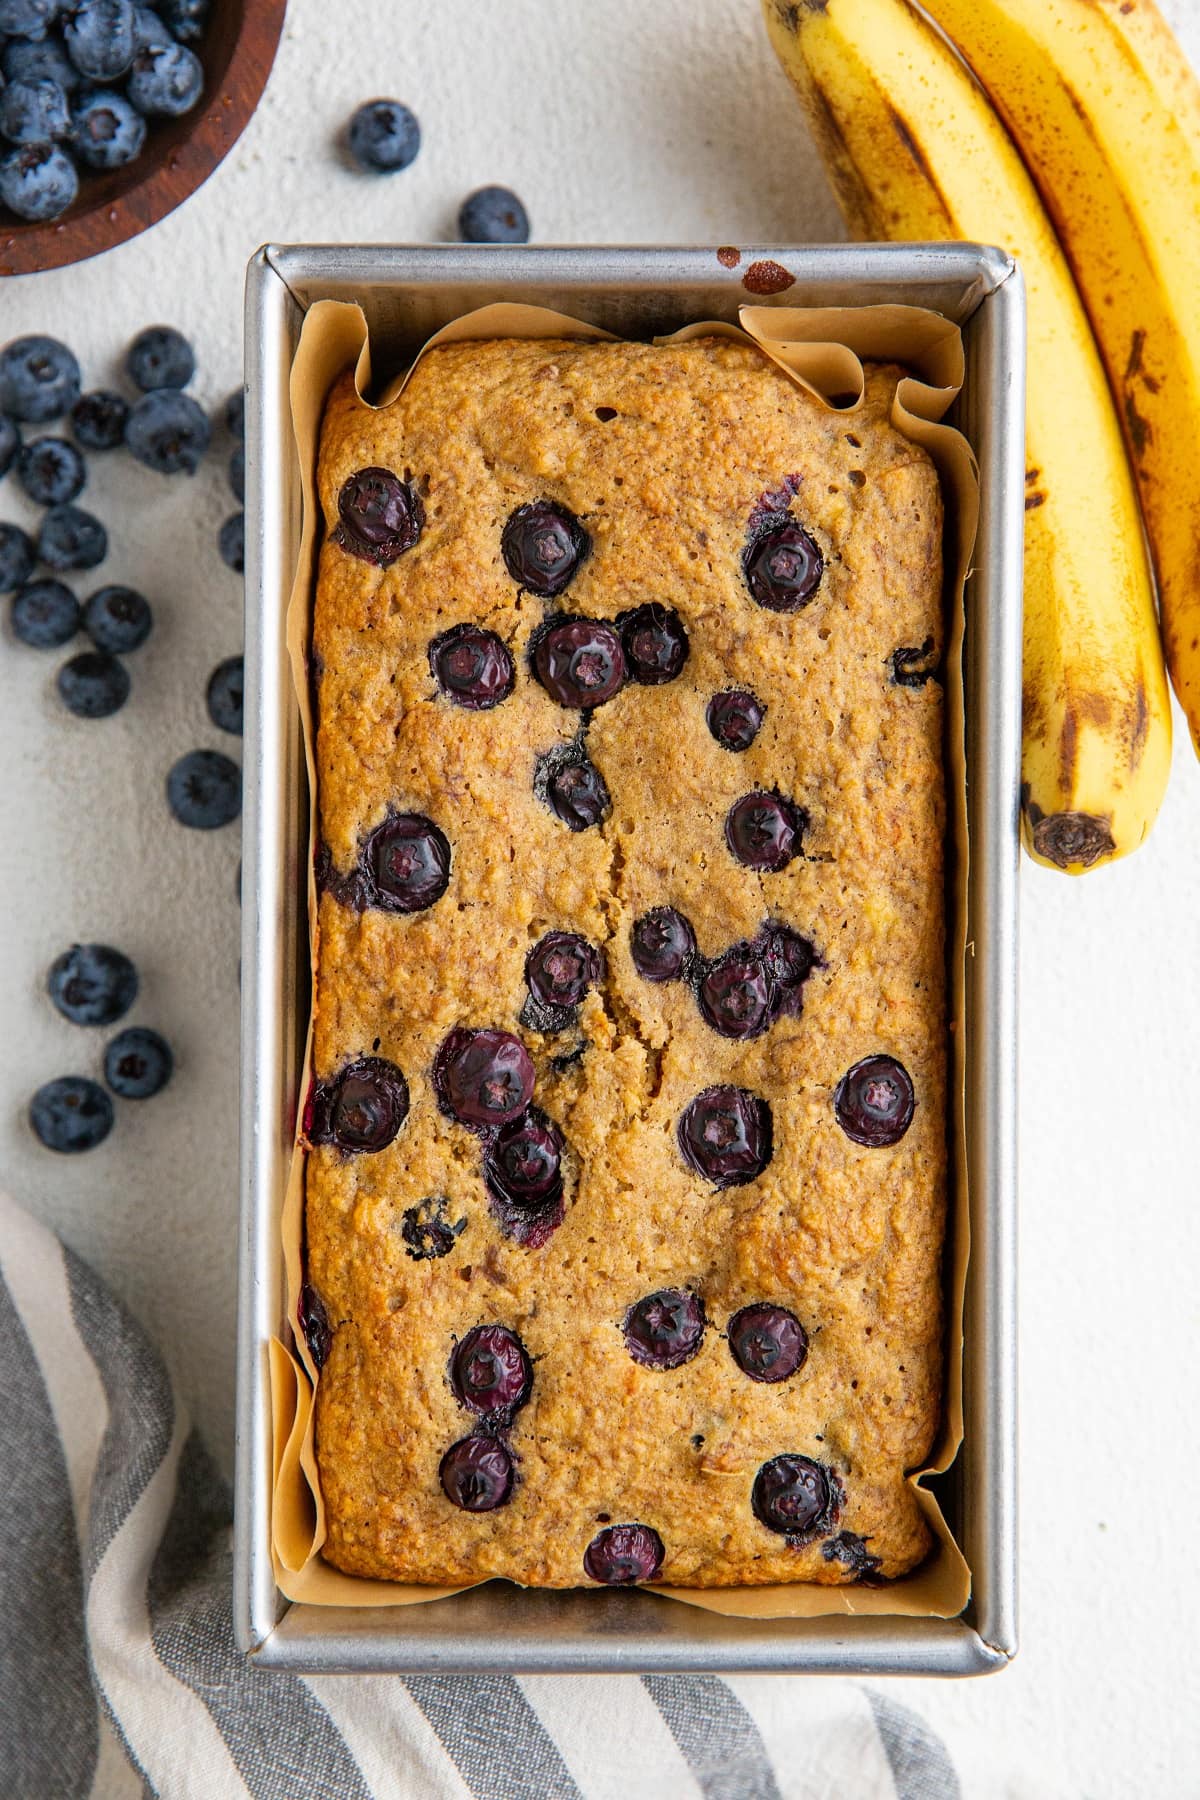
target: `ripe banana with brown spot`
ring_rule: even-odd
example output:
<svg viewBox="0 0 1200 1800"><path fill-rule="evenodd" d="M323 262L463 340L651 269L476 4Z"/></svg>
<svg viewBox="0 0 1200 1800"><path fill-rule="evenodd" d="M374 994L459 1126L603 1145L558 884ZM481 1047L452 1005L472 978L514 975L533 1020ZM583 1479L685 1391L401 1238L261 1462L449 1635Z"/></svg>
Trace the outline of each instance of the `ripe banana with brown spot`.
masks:
<svg viewBox="0 0 1200 1800"><path fill-rule="evenodd" d="M1172 679L1200 752L1200 490L1187 455L1200 434L1200 84L1153 0L921 0L964 56L1008 126L1043 196L1088 310L1121 414L1158 580L1160 612Z"/></svg>
<svg viewBox="0 0 1200 1800"><path fill-rule="evenodd" d="M963 239L999 244L1021 260L1029 302L1022 831L1036 859L1076 873L1126 853L1144 841L1161 803L1170 763L1170 707L1143 534L1121 434L1091 330L1053 228L1014 146L983 93L937 33L903 0L762 0L771 40L804 105L851 229L859 236L904 241Z"/></svg>

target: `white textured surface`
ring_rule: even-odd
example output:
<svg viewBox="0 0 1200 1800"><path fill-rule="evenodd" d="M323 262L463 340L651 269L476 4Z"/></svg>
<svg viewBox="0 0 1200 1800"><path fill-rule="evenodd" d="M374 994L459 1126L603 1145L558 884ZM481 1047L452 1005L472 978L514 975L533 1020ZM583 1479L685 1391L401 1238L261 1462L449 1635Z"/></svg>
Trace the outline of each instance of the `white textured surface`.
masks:
<svg viewBox="0 0 1200 1800"><path fill-rule="evenodd" d="M948 1736L971 1796L1200 1794L1195 1516L1200 1477L1196 1104L1189 1078L1200 992L1200 771L1180 729L1172 789L1152 842L1132 860L1074 883L1024 864L1022 974L1022 1651L1011 1671L981 1683L897 1684ZM161 1342L206 1434L228 1467L232 1445L237 1017L236 832L186 833L169 819L162 793L167 766L194 744L238 750L208 725L203 695L209 669L240 644L240 588L216 555L215 528L231 506L218 453L195 481L158 479L122 456L92 458L87 502L109 523L112 553L95 580L129 580L154 601L156 632L132 661L134 697L114 720L88 725L64 714L52 688L59 657L17 647L6 625L0 659L0 1015L0 1180L94 1261ZM620 0L561 8L547 1L361 0L352 8L295 0L265 102L235 152L198 195L150 233L90 264L0 285L0 338L46 328L74 344L89 386L109 380L132 331L151 320L178 323L198 348L198 396L214 404L238 380L242 265L260 240L421 240L447 237L461 195L488 180L520 191L541 242L783 242L840 236L835 211L750 0ZM32 1141L23 1111L32 1088L58 1072L96 1073L103 1036L67 1025L50 1008L41 983L52 956L76 938L112 941L135 957L144 982L133 1020L162 1027L179 1052L176 1081L154 1102L122 1105L108 1144L77 1161L51 1157ZM422 119L425 147L410 171L374 182L350 173L330 147L342 119L372 91L407 99ZM1200 0L1179 0L1167 10L1200 58ZM11 480L0 491L0 514L22 518Z"/></svg>

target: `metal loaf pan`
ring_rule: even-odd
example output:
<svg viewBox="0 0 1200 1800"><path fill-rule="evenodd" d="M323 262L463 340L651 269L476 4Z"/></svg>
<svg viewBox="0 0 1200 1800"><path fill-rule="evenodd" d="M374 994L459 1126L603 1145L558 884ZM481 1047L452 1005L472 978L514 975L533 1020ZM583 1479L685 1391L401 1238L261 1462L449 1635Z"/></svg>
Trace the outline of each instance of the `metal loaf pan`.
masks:
<svg viewBox="0 0 1200 1800"><path fill-rule="evenodd" d="M744 248L740 268L725 269L712 249L265 246L249 264L246 303L247 449L246 658L240 1298L234 1612L239 1646L259 1666L305 1672L798 1671L964 1675L1001 1668L1015 1651L1015 1025L1023 491L1024 301L1019 272L999 250L958 244ZM965 1442L940 1496L975 1577L969 1610L955 1621L875 1616L738 1620L631 1591L532 1592L494 1581L450 1600L395 1608L331 1609L287 1602L274 1585L269 1533L271 1450L266 1344L284 1317L279 1215L286 1179L309 992L304 923L306 799L298 720L284 644L284 614L300 538L300 490L288 395L289 370L306 308L323 297L359 301L370 322L378 369L396 365L440 325L492 300L537 303L580 315L626 336L652 336L704 317L733 319L748 296L739 273L759 258L782 264L796 279L777 302L812 306L904 302L938 310L962 325L968 371L956 418L977 452L983 485L980 533L967 598L965 673L971 860L967 903L966 1096L972 1249L966 1299Z"/></svg>

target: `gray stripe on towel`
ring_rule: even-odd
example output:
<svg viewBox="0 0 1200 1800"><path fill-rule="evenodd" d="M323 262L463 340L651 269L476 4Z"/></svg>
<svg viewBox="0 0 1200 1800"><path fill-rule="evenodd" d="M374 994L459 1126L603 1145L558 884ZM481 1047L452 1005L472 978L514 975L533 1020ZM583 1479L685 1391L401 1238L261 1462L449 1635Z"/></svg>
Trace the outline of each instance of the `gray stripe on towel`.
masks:
<svg viewBox="0 0 1200 1800"><path fill-rule="evenodd" d="M208 1709L253 1800L372 1800L357 1764L327 1712L306 1684L291 1675L255 1670L235 1647L232 1626L231 1506L229 1492L196 1432L190 1433L181 1453L174 1504L150 1571L147 1594L153 1646L162 1664L197 1695Z"/></svg>
<svg viewBox="0 0 1200 1800"><path fill-rule="evenodd" d="M408 1677L407 1685L476 1800L568 1800L583 1800L554 1742L514 1679L509 1677L455 1676Z"/></svg>
<svg viewBox="0 0 1200 1800"><path fill-rule="evenodd" d="M85 1557L89 1582L111 1542L148 1485L169 1447L174 1421L174 1404L170 1383L160 1358L139 1324L100 1283L92 1270L64 1245L63 1253L73 1319L102 1383L110 1412L93 1476Z"/></svg>
<svg viewBox="0 0 1200 1800"><path fill-rule="evenodd" d="M44 1800L53 1795L87 1795L92 1784L99 1748L98 1712L87 1656L82 1573L72 1496L63 1449L41 1369L5 1282L0 1278L0 1363L5 1391L0 1409L0 1594L0 1727L6 1800Z"/></svg>
<svg viewBox="0 0 1200 1800"><path fill-rule="evenodd" d="M960 1784L944 1744L931 1727L917 1714L871 1688L864 1688L889 1762L898 1800L960 1800Z"/></svg>
<svg viewBox="0 0 1200 1800"><path fill-rule="evenodd" d="M712 1676L644 1675L641 1680L656 1703L707 1800L782 1800L767 1751L753 1718L725 1682Z"/></svg>

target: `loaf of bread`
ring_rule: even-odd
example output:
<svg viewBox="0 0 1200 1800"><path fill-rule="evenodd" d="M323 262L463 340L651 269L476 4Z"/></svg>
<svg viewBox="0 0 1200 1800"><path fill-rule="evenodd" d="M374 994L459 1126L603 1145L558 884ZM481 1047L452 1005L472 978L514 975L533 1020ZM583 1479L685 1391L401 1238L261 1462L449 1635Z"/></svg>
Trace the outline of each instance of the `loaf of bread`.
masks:
<svg viewBox="0 0 1200 1800"><path fill-rule="evenodd" d="M750 345L711 337L685 344L483 341L431 350L395 404L374 412L344 376L327 401L318 469L323 520L313 639L319 819L314 1085L306 1101L306 1283L298 1317L319 1367L315 1434L330 1563L352 1574L442 1585L501 1576L549 1588L640 1580L682 1587L890 1579L919 1563L930 1539L905 1475L926 1455L940 1415L946 1138L941 502L931 461L889 423L897 367L869 367L863 406L848 414L821 406Z"/></svg>

